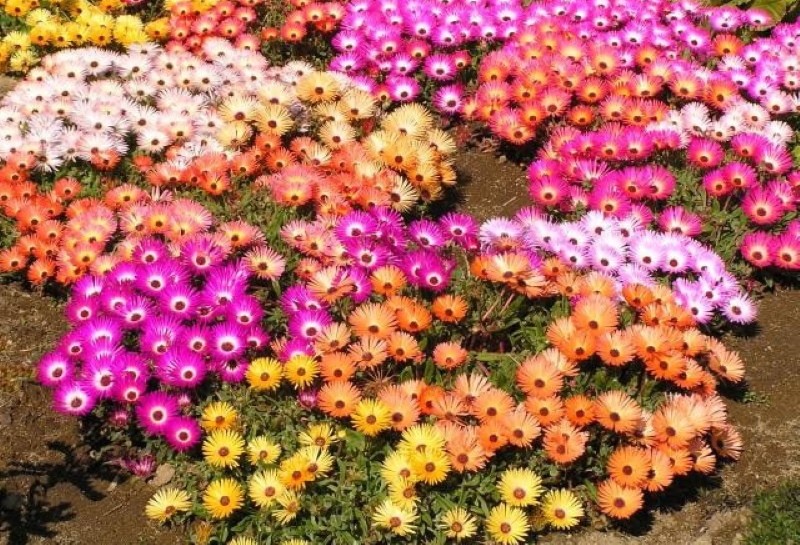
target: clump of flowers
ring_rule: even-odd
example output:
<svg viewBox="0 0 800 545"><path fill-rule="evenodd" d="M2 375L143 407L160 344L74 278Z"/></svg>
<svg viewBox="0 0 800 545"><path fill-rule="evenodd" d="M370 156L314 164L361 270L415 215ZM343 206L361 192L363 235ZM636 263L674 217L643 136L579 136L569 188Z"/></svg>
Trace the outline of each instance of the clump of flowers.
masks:
<svg viewBox="0 0 800 545"><path fill-rule="evenodd" d="M211 520L268 512L274 522L250 527L255 539L266 534L287 538L311 532L304 511L342 516L341 499L373 485L355 468L374 467L384 483L381 493L368 499L374 528L398 536L469 538L477 534L482 521L488 539L514 544L545 528L568 529L580 523L589 507L586 488L564 489L558 474L591 475L597 486L596 509L612 518L626 519L682 475L713 472L720 458L738 459L742 438L728 422L717 388L719 382L740 383L745 369L737 355L697 329L696 320L665 285L621 281L610 271L572 269L558 259L538 256L508 234L499 234L497 219L479 228L471 217L454 215L435 223L423 220L405 225L393 211L378 208L370 212L354 211L326 229L324 220L287 225L282 235L295 249L308 256L296 268L302 281L284 292L279 303L286 316L287 334L270 343L274 356L252 359L246 376L252 403L269 404L280 418L305 416L319 423L291 431L245 415L246 407L209 405L208 414L226 414L203 445L203 464L223 470L207 487L201 500ZM499 335L520 339L514 329L491 330L518 312L529 318L530 305L550 309L558 300L566 304L566 313L547 320L539 347L517 341L514 354L492 358L483 352ZM425 524L419 511L422 504L434 506ZM337 490L337 501L326 500L325 487ZM480 496L485 506L482 516L473 508ZM459 502L453 507L453 489L459 489ZM372 241L370 253L357 250ZM341 471L351 472L345 486ZM330 251L347 244L347 252ZM444 263L437 277L437 259ZM473 275L466 274L465 256Z"/></svg>
<svg viewBox="0 0 800 545"><path fill-rule="evenodd" d="M234 383L244 381L248 368L247 355L265 345L269 340L260 323L263 311L257 299L248 292L250 279L260 270L252 265L259 254L258 239L252 239L241 248L251 248L244 259L235 258L234 249L224 237L199 234L171 246L159 238L146 238L133 248L131 261L116 264L102 275L87 276L76 282L65 312L72 329L62 339L56 349L44 357L39 364L37 375L40 382L53 390L54 408L63 414L82 416L102 407L113 426L126 427L132 424L149 436L160 437L177 451L188 451L201 440L201 425L190 411L194 396L206 385L215 381ZM280 256L274 255L271 278L279 276L282 263Z"/></svg>
<svg viewBox="0 0 800 545"><path fill-rule="evenodd" d="M11 72L26 72L39 63L42 55L60 49L88 46L108 47L113 46L126 47L151 41L145 22L137 15L125 14L126 2L118 0L105 0L95 3L84 0L65 6L60 2L21 0L1 0L0 6L7 16L14 18L14 30L6 34L0 41L0 67Z"/></svg>
<svg viewBox="0 0 800 545"><path fill-rule="evenodd" d="M597 211L588 212L580 221L556 223L550 218L530 209L521 211L515 219L496 218L483 224L480 231L482 240L497 251L538 252L552 264L562 263L574 271L596 271L605 273L614 283L613 292L619 294L630 284L644 285L652 288L666 279L674 292L675 298L692 316L698 324L708 324L715 315L721 314L730 322L745 324L755 321L756 313L754 304L744 292L719 255L709 248L676 230L662 233L649 229L635 216L620 220ZM490 258L486 256L475 269L479 271ZM571 272L561 280L569 282Z"/></svg>
<svg viewBox="0 0 800 545"><path fill-rule="evenodd" d="M341 31L333 37L332 43L338 54L330 63L329 68L352 75L365 75L375 79L379 85L376 92L379 97L398 102L410 102L418 98L423 89L417 76L421 76L426 84L436 88L434 103L443 112L456 112L461 103L460 75L470 68L474 55L479 55L494 43L501 43L528 25L522 5L515 0L469 2L460 0L451 1L374 2L363 0L346 4L347 11L341 25Z"/></svg>
<svg viewBox="0 0 800 545"><path fill-rule="evenodd" d="M737 245L750 264L795 269L796 237L780 235L796 212L796 177L787 145L793 130L781 118L794 111L794 61L789 49L798 31L795 25L779 25L771 35L748 43L735 32L750 27L763 27L768 21L762 12L699 7L691 2L645 3L624 15L611 6L600 6L585 17L578 6L559 8L532 7L531 17L540 24L517 33L502 50L490 54L480 63L478 88L461 109L467 118L485 121L496 136L519 146L532 141L545 128L545 141L529 170L531 196L540 208L565 212L596 210L622 218L632 213L649 223L652 216L643 207L650 207L662 229L700 237L719 246L726 259L733 260ZM745 246L739 246L745 231L770 230ZM748 255L753 241L768 242L769 252L760 244L754 256ZM710 21L710 30L701 26L702 21ZM586 22L576 26L576 17Z"/></svg>
<svg viewBox="0 0 800 545"><path fill-rule="evenodd" d="M280 20L276 26L266 26L261 29L260 35L266 42L275 41L281 44L301 42L308 36L309 32L316 32L322 34L329 34L336 30L346 13L343 3L337 0L317 2L310 2L306 0L292 0L287 7L292 8ZM270 12L280 11L278 6L270 5Z"/></svg>
<svg viewBox="0 0 800 545"><path fill-rule="evenodd" d="M449 135L435 126L430 112L417 104L405 105L378 119L378 126L374 128L376 103L364 90L340 91L336 79L327 73L314 73L298 82L298 95L306 100L312 99L316 104L311 115L312 123L320 123L316 138L301 136L293 138L286 148L276 146L267 157L267 162L275 171L256 180L257 185L268 188L276 202L290 206L299 206L312 202L321 216L342 216L354 208L391 207L401 212L408 212L419 200L430 201L441 199L444 188L455 184L456 179L451 157L455 150L455 144Z"/></svg>

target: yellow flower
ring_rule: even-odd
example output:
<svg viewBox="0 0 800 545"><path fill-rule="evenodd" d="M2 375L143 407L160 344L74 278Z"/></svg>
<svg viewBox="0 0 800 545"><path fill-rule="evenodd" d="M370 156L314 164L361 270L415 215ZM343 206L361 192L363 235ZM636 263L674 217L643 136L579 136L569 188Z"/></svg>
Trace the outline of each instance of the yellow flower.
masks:
<svg viewBox="0 0 800 545"><path fill-rule="evenodd" d="M543 491L541 484L541 478L530 469L507 469L501 476L497 485L498 490L503 501L510 505L520 507L534 505L538 503L538 499L541 495Z"/></svg>
<svg viewBox="0 0 800 545"><path fill-rule="evenodd" d="M580 501L574 493L564 489L549 490L544 496L541 508L543 514L549 524L558 529L568 529L578 524L580 519L584 514L584 510Z"/></svg>
<svg viewBox="0 0 800 545"><path fill-rule="evenodd" d="M319 364L313 357L302 354L293 357L286 363L284 369L286 377L291 383L297 387L304 388L311 384L319 372Z"/></svg>
<svg viewBox="0 0 800 545"><path fill-rule="evenodd" d="M251 388L258 391L269 391L273 390L279 385L283 375L283 367L279 361L271 358L259 358L252 361L248 369L246 377Z"/></svg>
<svg viewBox="0 0 800 545"><path fill-rule="evenodd" d="M442 451L445 449L446 439L440 428L434 426L429 424L416 424L403 431L400 443L397 447L399 451L404 453L409 456L413 453L419 452L436 451Z"/></svg>
<svg viewBox="0 0 800 545"><path fill-rule="evenodd" d="M264 436L259 436L250 440L247 446L248 458L253 465L262 464L268 465L274 463L278 458L282 451L281 446L268 438Z"/></svg>
<svg viewBox="0 0 800 545"><path fill-rule="evenodd" d="M395 504L404 509L414 509L419 499L414 481L401 477L387 482L389 494L389 499Z"/></svg>
<svg viewBox="0 0 800 545"><path fill-rule="evenodd" d="M529 530L529 525L525 513L522 509L504 504L500 504L492 509L486 521L486 529L492 539L498 543L505 545L520 543L524 541L525 537Z"/></svg>
<svg viewBox="0 0 800 545"><path fill-rule="evenodd" d="M254 503L260 507L266 507L272 504L279 496L285 492L285 487L281 482L276 469L263 470L256 473L251 477L248 486L248 492L249 496Z"/></svg>
<svg viewBox="0 0 800 545"><path fill-rule="evenodd" d="M445 531L447 537L458 540L467 539L475 535L477 528L475 517L470 514L466 509L459 507L454 507L443 513L440 524L440 528Z"/></svg>
<svg viewBox="0 0 800 545"><path fill-rule="evenodd" d="M227 518L241 506L243 502L243 490L239 483L233 479L227 478L213 480L206 489L203 495L203 503L205 507L209 512L212 518L219 519Z"/></svg>
<svg viewBox="0 0 800 545"><path fill-rule="evenodd" d="M356 430L369 436L374 436L391 426L391 411L382 401L375 399L363 399L357 405L351 417L354 426Z"/></svg>
<svg viewBox="0 0 800 545"><path fill-rule="evenodd" d="M206 461L213 466L227 468L239 466L238 458L244 451L245 443L243 438L238 432L231 430L214 430L204 441L202 448L203 454Z"/></svg>
<svg viewBox="0 0 800 545"><path fill-rule="evenodd" d="M201 426L207 431L225 429L229 429L235 424L238 419L238 413L230 403L224 402L215 402L205 407L203 411L201 419Z"/></svg>
<svg viewBox="0 0 800 545"><path fill-rule="evenodd" d="M393 480L402 478L411 480L415 482L419 480L414 473L412 469L411 464L408 458L405 454L398 451L394 451L384 458L381 469L381 475L384 480L388 482Z"/></svg>
<svg viewBox="0 0 800 545"><path fill-rule="evenodd" d="M48 9L39 8L30 12L25 18L25 22L27 25L32 27L39 24L56 20L52 13Z"/></svg>
<svg viewBox="0 0 800 545"><path fill-rule="evenodd" d="M333 428L329 423L312 424L307 430L299 434L298 438L300 445L315 446L322 448L328 448L334 443L338 442L339 438L334 432Z"/></svg>
<svg viewBox="0 0 800 545"><path fill-rule="evenodd" d="M29 34L18 31L13 31L8 34L3 38L3 42L8 44L16 50L29 48L31 45L31 40Z"/></svg>
<svg viewBox="0 0 800 545"><path fill-rule="evenodd" d="M228 545L259 545L258 541L254 538L246 536L238 536L228 542Z"/></svg>
<svg viewBox="0 0 800 545"><path fill-rule="evenodd" d="M227 545L258 545L258 541L254 537L242 536L237 536L229 541Z"/></svg>
<svg viewBox="0 0 800 545"><path fill-rule="evenodd" d="M373 515L373 522L376 527L388 529L394 534L402 536L413 534L416 530L414 523L418 517L415 509L405 509L395 504L388 498L377 508Z"/></svg>
<svg viewBox="0 0 800 545"><path fill-rule="evenodd" d="M155 41L159 41L165 39L169 33L169 19L165 17L151 21L145 25L145 31L148 37Z"/></svg>
<svg viewBox="0 0 800 545"><path fill-rule="evenodd" d="M146 506L145 511L147 517L162 523L172 517L175 513L186 511L191 507L190 497L188 493L175 487L166 487L157 491L148 502Z"/></svg>
<svg viewBox="0 0 800 545"><path fill-rule="evenodd" d="M307 471L307 465L305 460L297 455L293 456L282 461L280 467L279 476L282 483L289 489L300 489L304 487L307 482L314 480L314 476Z"/></svg>
<svg viewBox="0 0 800 545"><path fill-rule="evenodd" d="M297 452L297 456L305 462L305 471L315 479L319 476L328 474L332 469L334 460L333 456L326 450L316 446L307 446L302 448Z"/></svg>
<svg viewBox="0 0 800 545"><path fill-rule="evenodd" d="M287 490L277 498L277 502L281 507L280 509L276 509L272 514L280 524L285 524L290 522L294 519L301 508L299 496L294 491Z"/></svg>
<svg viewBox="0 0 800 545"><path fill-rule="evenodd" d="M413 473L420 480L428 484L437 484L445 480L451 468L450 460L445 452L436 450L429 450L424 452L417 452L411 455L410 460Z"/></svg>

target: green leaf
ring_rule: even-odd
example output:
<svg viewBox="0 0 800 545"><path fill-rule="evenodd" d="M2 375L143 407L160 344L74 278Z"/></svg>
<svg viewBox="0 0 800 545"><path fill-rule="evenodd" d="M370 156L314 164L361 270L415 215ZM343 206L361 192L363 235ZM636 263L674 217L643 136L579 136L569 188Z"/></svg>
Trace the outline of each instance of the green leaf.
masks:
<svg viewBox="0 0 800 545"><path fill-rule="evenodd" d="M776 23L780 22L783 17L786 13L789 4L788 0L754 0L750 7L757 8L765 10L773 17L773 21Z"/></svg>

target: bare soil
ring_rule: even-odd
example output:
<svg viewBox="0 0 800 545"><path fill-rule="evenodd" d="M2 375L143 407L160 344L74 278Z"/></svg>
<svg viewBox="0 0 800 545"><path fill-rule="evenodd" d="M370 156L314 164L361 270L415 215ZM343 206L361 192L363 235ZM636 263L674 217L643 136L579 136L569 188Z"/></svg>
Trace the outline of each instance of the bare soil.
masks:
<svg viewBox="0 0 800 545"><path fill-rule="evenodd" d="M458 210L474 216L480 220L484 220L494 216L512 216L521 209L532 204L528 191L528 179L524 168L502 157L497 157L475 150L461 152L457 155L455 164L458 175Z"/></svg>

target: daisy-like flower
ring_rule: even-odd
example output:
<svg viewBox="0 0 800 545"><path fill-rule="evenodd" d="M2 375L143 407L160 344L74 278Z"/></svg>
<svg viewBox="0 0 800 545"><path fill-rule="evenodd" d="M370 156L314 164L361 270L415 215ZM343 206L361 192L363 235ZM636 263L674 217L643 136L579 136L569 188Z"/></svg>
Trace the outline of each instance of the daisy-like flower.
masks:
<svg viewBox="0 0 800 545"><path fill-rule="evenodd" d="M277 469L270 469L256 472L251 477L248 483L248 496L258 507L263 508L267 507L275 503L278 497L282 495L286 490L285 486L280 480Z"/></svg>
<svg viewBox="0 0 800 545"><path fill-rule="evenodd" d="M237 432L232 430L216 430L211 432L204 442L202 448L204 457L207 462L214 466L226 468L235 467L239 465L238 458L244 452L245 444L243 437Z"/></svg>
<svg viewBox="0 0 800 545"><path fill-rule="evenodd" d="M278 361L271 358L257 358L251 362L247 370L246 377L251 388L258 391L271 391L278 387L283 377L283 365Z"/></svg>
<svg viewBox="0 0 800 545"><path fill-rule="evenodd" d="M357 404L351 416L353 424L356 430L369 436L374 436L391 426L391 411L382 401L375 399L364 399Z"/></svg>
<svg viewBox="0 0 800 545"><path fill-rule="evenodd" d="M305 388L311 384L319 373L319 363L313 358L303 354L292 356L285 364L284 369L285 376L296 388Z"/></svg>
<svg viewBox="0 0 800 545"><path fill-rule="evenodd" d="M573 492L563 489L557 489L546 492L542 499L542 503L540 510L548 524L557 529L561 530L573 527L579 523L584 514L584 509L579 499Z"/></svg>
<svg viewBox="0 0 800 545"><path fill-rule="evenodd" d="M269 465L275 463L279 457L282 451L281 446L268 437L264 436L258 436L249 440L246 447L248 458L251 464L255 465L260 464Z"/></svg>
<svg viewBox="0 0 800 545"><path fill-rule="evenodd" d="M395 504L391 500L387 499L377 508L373 514L373 523L376 527L386 529L390 531L394 534L402 536L411 535L416 531L415 521L419 518L415 509L405 509Z"/></svg>
<svg viewBox="0 0 800 545"><path fill-rule="evenodd" d="M445 533L448 538L458 541L472 537L477 533L477 523L475 517L462 507L454 507L444 512L440 519L439 526Z"/></svg>
<svg viewBox="0 0 800 545"><path fill-rule="evenodd" d="M512 545L524 542L526 536L530 528L525 512L522 509L505 504L501 504L492 508L486 520L486 529L490 537L498 543L505 545Z"/></svg>
<svg viewBox="0 0 800 545"><path fill-rule="evenodd" d="M244 497L241 485L233 479L229 478L225 478L212 481L203 493L203 505L213 519L226 519L242 506Z"/></svg>
<svg viewBox="0 0 800 545"><path fill-rule="evenodd" d="M229 402L214 402L204 408L201 417L201 425L206 431L221 430L229 429L238 421L239 415L235 408Z"/></svg>
<svg viewBox="0 0 800 545"><path fill-rule="evenodd" d="M501 499L509 505L521 507L537 504L541 495L544 490L541 484L541 478L529 469L518 468L504 471L499 480L497 486Z"/></svg>
<svg viewBox="0 0 800 545"><path fill-rule="evenodd" d="M145 513L148 518L164 523L178 513L188 511L192 505L190 496L187 492L176 487L166 487L158 490L148 502L145 508Z"/></svg>

